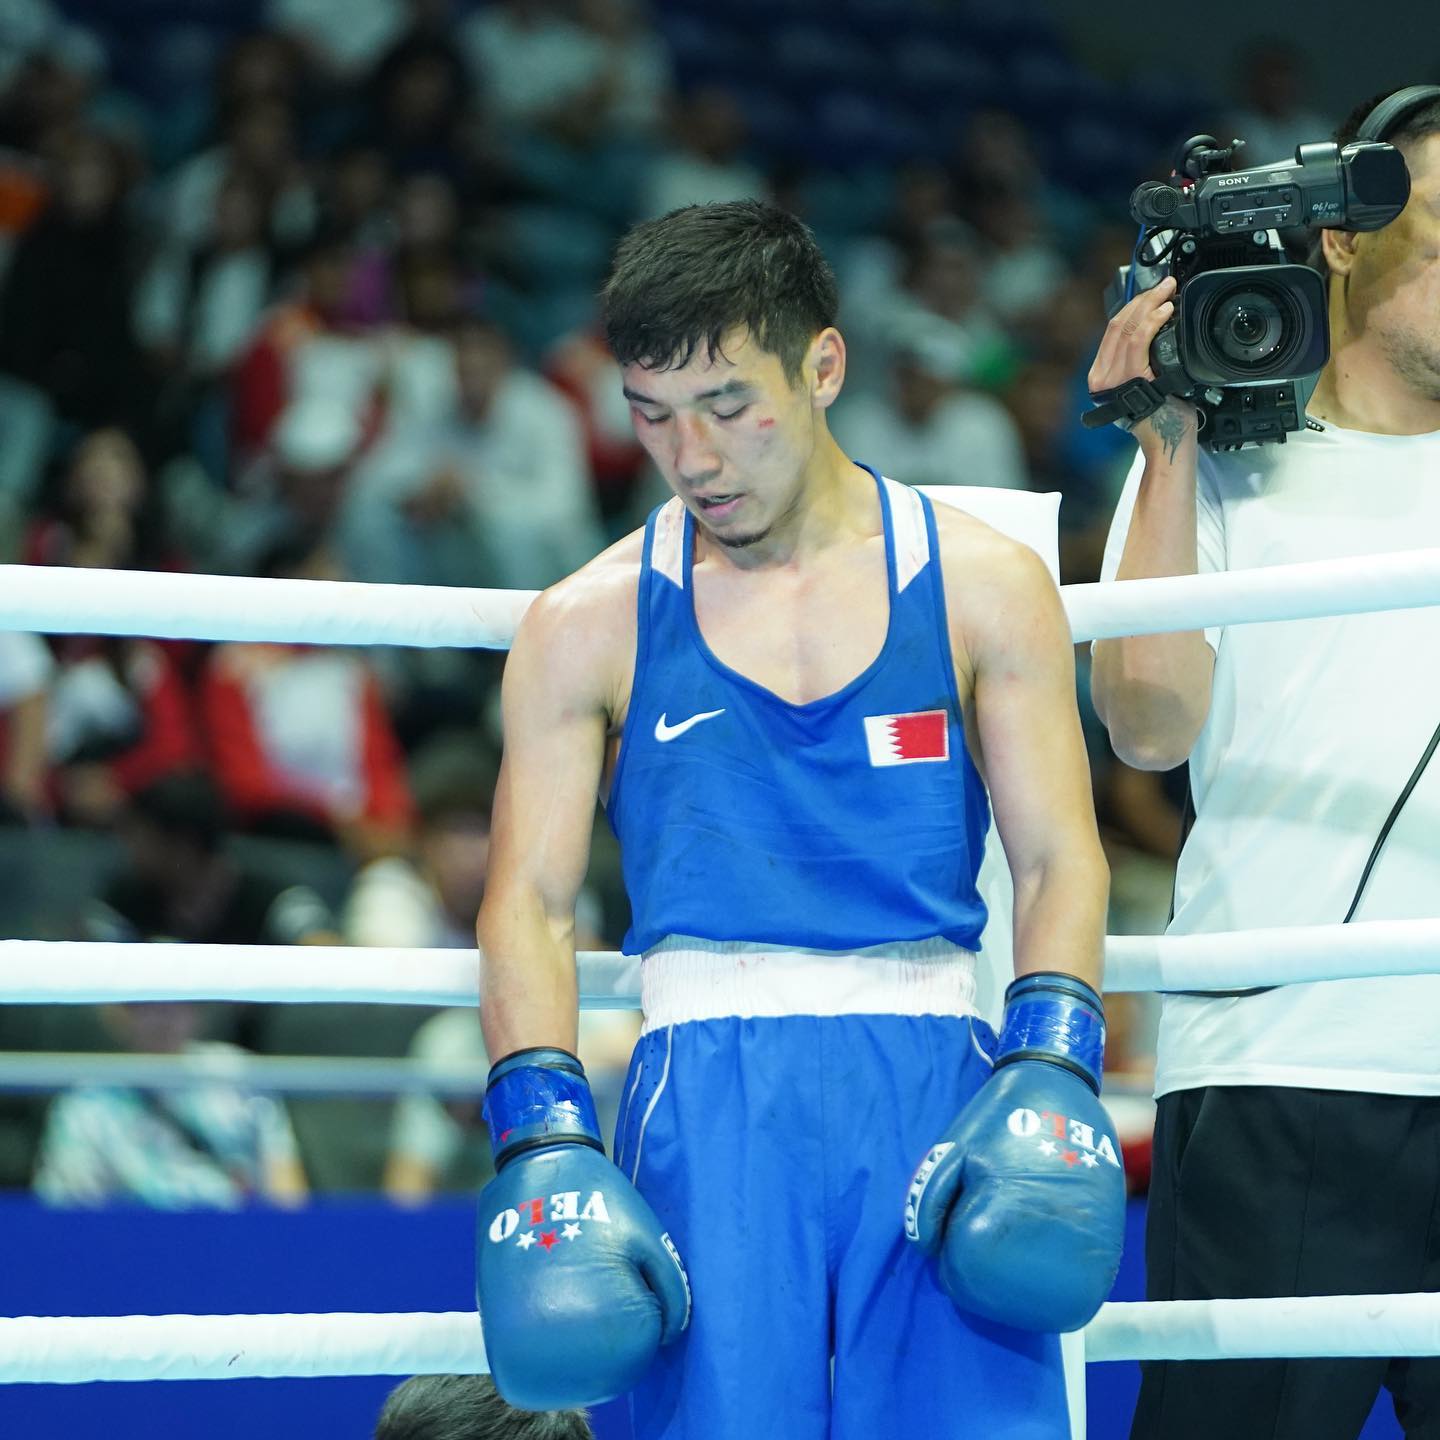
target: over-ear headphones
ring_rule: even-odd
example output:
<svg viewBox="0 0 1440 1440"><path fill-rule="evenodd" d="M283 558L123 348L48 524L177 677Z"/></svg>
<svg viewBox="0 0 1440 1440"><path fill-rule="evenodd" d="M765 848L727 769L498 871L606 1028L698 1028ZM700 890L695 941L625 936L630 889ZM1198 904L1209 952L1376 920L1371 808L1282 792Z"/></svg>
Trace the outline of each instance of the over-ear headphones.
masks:
<svg viewBox="0 0 1440 1440"><path fill-rule="evenodd" d="M1384 141L1409 116L1432 102L1440 101L1440 85L1413 85L1396 91L1382 100L1370 111L1359 125L1356 138L1362 141Z"/></svg>

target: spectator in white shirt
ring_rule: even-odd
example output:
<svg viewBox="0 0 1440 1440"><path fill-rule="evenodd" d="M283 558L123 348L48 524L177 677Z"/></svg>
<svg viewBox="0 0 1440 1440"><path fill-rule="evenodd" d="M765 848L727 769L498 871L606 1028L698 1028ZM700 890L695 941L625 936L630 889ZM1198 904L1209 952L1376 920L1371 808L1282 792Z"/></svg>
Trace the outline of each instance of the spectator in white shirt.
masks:
<svg viewBox="0 0 1440 1440"><path fill-rule="evenodd" d="M1021 489L1027 486L1025 461L1018 431L1007 410L996 398L965 387L966 347L941 333L912 336L896 353L888 395L861 394L846 398L834 411L833 428L844 449L896 479L918 486L966 484Z"/></svg>
<svg viewBox="0 0 1440 1440"><path fill-rule="evenodd" d="M174 241L160 250L144 274L135 299L136 337L162 361L174 367L180 380L205 382L223 376L249 343L271 297L275 266L266 238L266 202L262 186L243 170L230 170L221 181L215 200L212 227L196 251Z"/></svg>
<svg viewBox="0 0 1440 1440"><path fill-rule="evenodd" d="M721 87L705 86L694 89L678 104L671 129L678 141L654 159L643 183L640 198L640 214L658 216L685 205L745 199L765 194L765 176L742 156L747 136L745 116L735 96Z"/></svg>
<svg viewBox="0 0 1440 1440"><path fill-rule="evenodd" d="M658 129L671 82L668 56L658 37L640 21L633 0L583 0L568 14L551 0L501 0L482 9L462 27L461 37L477 88L490 118L503 130L537 132L584 148L610 140L642 137Z"/></svg>
<svg viewBox="0 0 1440 1440"><path fill-rule="evenodd" d="M350 570L372 581L535 588L547 586L597 553L602 542L580 420L570 402L543 378L515 362L504 334L487 323L467 318L453 332L454 404L449 418L397 426L357 471L340 526Z"/></svg>

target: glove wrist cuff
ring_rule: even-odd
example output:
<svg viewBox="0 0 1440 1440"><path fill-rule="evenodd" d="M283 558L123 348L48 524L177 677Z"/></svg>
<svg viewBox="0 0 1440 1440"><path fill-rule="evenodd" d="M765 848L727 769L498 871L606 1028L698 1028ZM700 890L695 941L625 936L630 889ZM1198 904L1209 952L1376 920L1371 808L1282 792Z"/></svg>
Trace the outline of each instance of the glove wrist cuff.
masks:
<svg viewBox="0 0 1440 1440"><path fill-rule="evenodd" d="M1022 977L1007 987L1005 1014L995 1059L995 1067L1021 1060L1040 1060L1055 1064L1080 1076L1098 1096L1100 1090L1105 1034L1103 1004L1097 992L1078 977L1043 971Z"/></svg>
<svg viewBox="0 0 1440 1440"><path fill-rule="evenodd" d="M549 1047L534 1047L506 1056L491 1069L484 1102L484 1115L490 1134L496 1171L523 1151L559 1144L580 1144L604 1151L594 1101L581 1062L571 1052Z"/></svg>

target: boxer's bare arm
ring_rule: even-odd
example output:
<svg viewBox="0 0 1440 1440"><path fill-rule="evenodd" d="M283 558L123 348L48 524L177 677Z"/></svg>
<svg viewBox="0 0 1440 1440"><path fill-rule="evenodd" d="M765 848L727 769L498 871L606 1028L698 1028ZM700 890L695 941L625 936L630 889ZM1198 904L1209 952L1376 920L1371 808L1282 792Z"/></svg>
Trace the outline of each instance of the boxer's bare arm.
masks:
<svg viewBox="0 0 1440 1440"><path fill-rule="evenodd" d="M946 524L946 575L951 577L949 609L962 687L968 678L972 697L971 739L977 741L995 820L1014 878L1014 955L1016 975L1045 970L1074 974L1100 988L1109 878L1094 815L1089 766L1077 711L1073 646L1058 590L1040 559L1031 550L959 516L972 533L955 535L954 523Z"/></svg>
<svg viewBox="0 0 1440 1440"><path fill-rule="evenodd" d="M504 753L495 802L486 888L477 923L480 960L481 1022L491 1059L531 1046L576 1047L578 1022L574 932L576 899L587 870L597 794L609 732L633 667L637 564L613 550L539 597L522 619L507 663L502 690Z"/></svg>

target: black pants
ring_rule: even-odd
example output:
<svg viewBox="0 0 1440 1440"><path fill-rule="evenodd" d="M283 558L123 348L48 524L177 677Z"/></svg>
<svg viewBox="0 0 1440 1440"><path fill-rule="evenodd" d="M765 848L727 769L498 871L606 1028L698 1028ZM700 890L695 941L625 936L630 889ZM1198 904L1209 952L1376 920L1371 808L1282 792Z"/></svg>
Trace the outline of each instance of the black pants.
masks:
<svg viewBox="0 0 1440 1440"><path fill-rule="evenodd" d="M1146 1240L1147 1294L1153 1300L1440 1291L1440 1099L1273 1087L1216 1087L1167 1094L1159 1102ZM1147 1362L1130 1440L1356 1440L1383 1384L1389 1388L1407 1440L1440 1440L1440 1358Z"/></svg>

